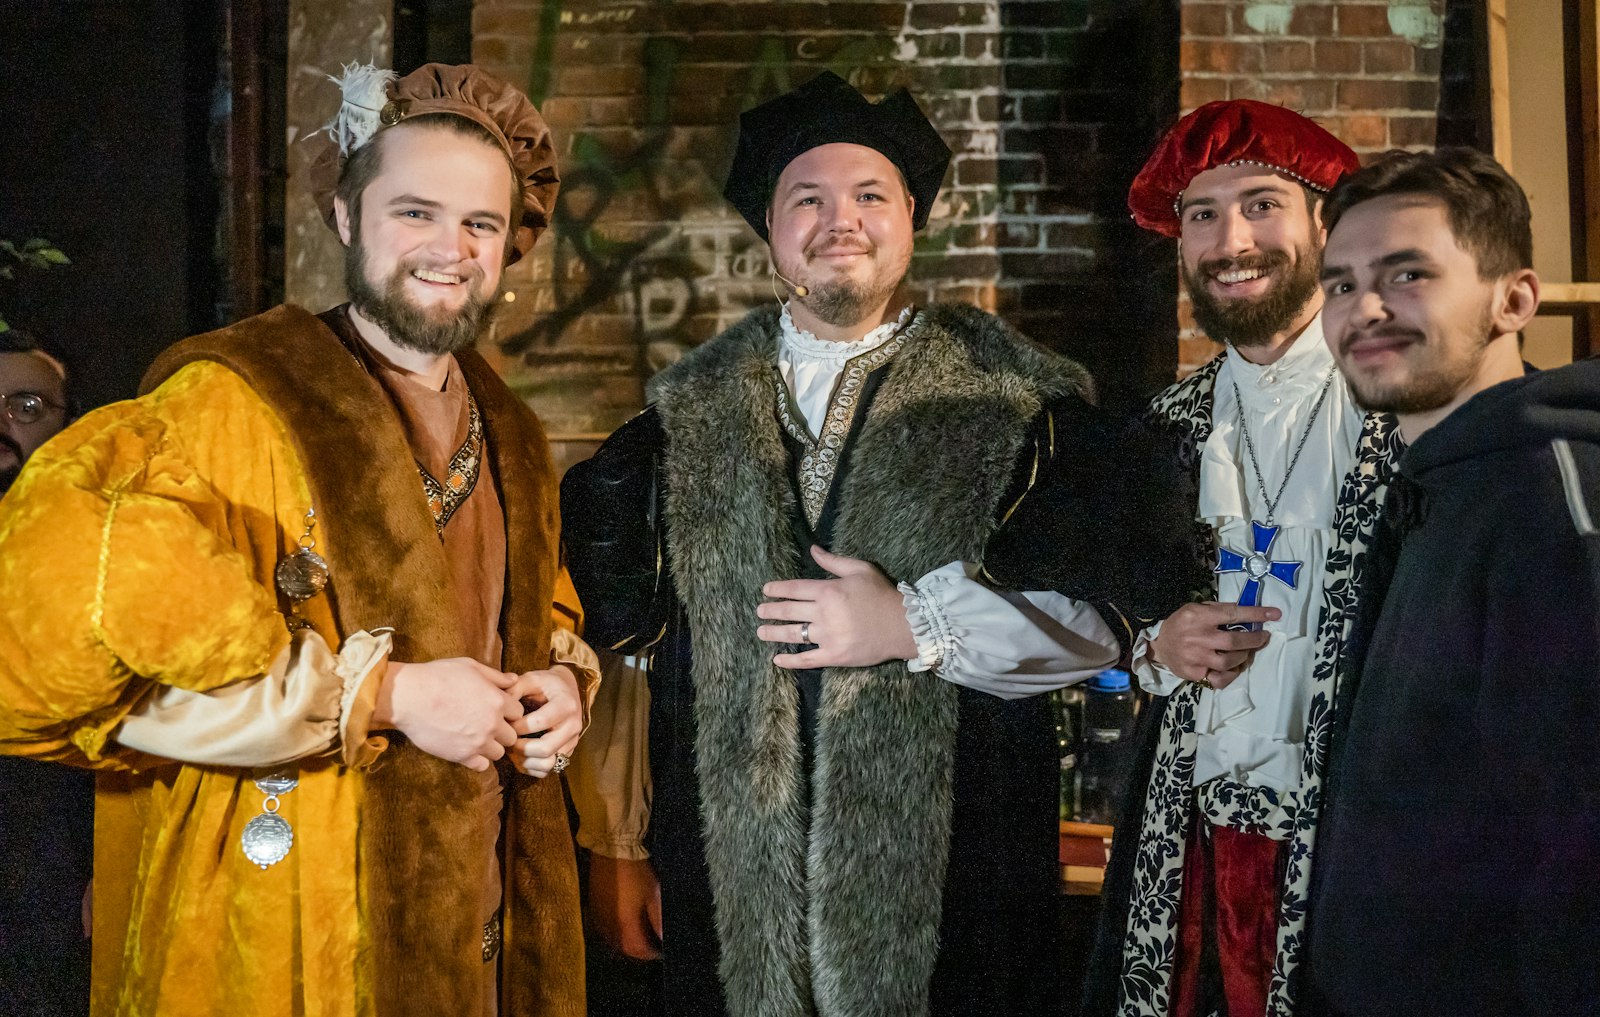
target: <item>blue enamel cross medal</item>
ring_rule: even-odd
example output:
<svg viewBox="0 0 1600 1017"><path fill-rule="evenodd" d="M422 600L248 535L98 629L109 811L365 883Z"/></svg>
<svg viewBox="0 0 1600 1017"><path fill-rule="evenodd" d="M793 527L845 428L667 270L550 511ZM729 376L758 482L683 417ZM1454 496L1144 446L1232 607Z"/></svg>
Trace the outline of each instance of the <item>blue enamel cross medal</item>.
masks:
<svg viewBox="0 0 1600 1017"><path fill-rule="evenodd" d="M1275 562L1271 556L1271 549L1280 530L1279 526L1262 524L1252 520L1252 552L1244 555L1225 547L1218 547L1218 559L1213 571L1218 574L1244 573L1246 580L1238 604L1249 607L1260 606L1260 593L1263 579L1271 577L1292 590L1297 588L1298 574L1303 562ZM1237 624L1223 627L1234 630L1251 631L1259 629L1260 624Z"/></svg>

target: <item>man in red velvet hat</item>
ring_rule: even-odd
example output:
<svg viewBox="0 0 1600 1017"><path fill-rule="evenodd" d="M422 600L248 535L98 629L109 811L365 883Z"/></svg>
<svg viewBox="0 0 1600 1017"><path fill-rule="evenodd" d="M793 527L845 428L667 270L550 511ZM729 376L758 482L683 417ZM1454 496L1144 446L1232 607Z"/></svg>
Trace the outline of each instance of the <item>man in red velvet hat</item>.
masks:
<svg viewBox="0 0 1600 1017"><path fill-rule="evenodd" d="M1375 497L1396 456L1393 419L1357 409L1322 337L1319 273L1325 233L1319 215L1324 194L1359 163L1350 148L1303 116L1271 104L1240 100L1206 104L1181 120L1161 141L1130 189L1129 206L1141 227L1178 239L1182 274L1199 326L1227 348L1207 365L1153 400L1147 419L1171 440L1193 486L1190 493L1204 559L1194 565L1195 600L1145 628L1134 645L1134 669L1153 700L1141 723L1140 765L1122 813L1084 1012L1191 1017L1220 1012L1242 1017L1293 1012L1309 871L1334 688L1333 666L1353 602L1354 567L1375 513Z"/></svg>

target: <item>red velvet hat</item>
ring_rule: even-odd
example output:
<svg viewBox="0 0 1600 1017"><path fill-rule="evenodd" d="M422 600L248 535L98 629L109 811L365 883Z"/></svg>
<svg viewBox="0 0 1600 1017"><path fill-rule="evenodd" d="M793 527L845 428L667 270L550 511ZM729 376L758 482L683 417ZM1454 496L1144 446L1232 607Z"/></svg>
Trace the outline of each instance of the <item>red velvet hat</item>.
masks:
<svg viewBox="0 0 1600 1017"><path fill-rule="evenodd" d="M1280 106L1251 100L1224 100L1205 104L1181 119L1162 139L1132 184L1127 202L1138 226L1172 237L1180 234L1178 207L1183 193L1196 175L1213 168L1243 164L1259 165L1322 192L1330 190L1343 176L1360 168L1358 157L1347 145L1306 117Z"/></svg>

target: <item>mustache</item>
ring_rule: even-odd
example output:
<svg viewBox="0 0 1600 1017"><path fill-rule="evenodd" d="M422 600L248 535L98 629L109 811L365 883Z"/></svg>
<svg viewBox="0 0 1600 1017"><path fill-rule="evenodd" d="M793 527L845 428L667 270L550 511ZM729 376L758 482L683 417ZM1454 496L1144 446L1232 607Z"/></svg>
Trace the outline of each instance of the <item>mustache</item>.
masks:
<svg viewBox="0 0 1600 1017"><path fill-rule="evenodd" d="M1198 268L1203 277L1214 276L1222 272L1232 270L1270 270L1289 265L1289 253L1282 251L1270 251L1254 255L1243 256L1235 258L1213 259L1200 262Z"/></svg>
<svg viewBox="0 0 1600 1017"><path fill-rule="evenodd" d="M1387 324L1368 329L1357 329L1346 333L1339 341L1339 350L1341 354L1347 353L1356 342L1367 339L1390 339L1419 340L1423 338L1421 333L1414 329L1392 324Z"/></svg>
<svg viewBox="0 0 1600 1017"><path fill-rule="evenodd" d="M483 268L475 262L469 261L459 265L455 264L438 265L430 264L424 259L419 258L400 263L398 269L407 274L417 270L421 270L462 277L466 281L475 284L482 281L485 275Z"/></svg>
<svg viewBox="0 0 1600 1017"><path fill-rule="evenodd" d="M810 256L819 256L825 254L837 252L862 253L870 253L872 248L867 244L842 240L837 240L813 246L805 252Z"/></svg>

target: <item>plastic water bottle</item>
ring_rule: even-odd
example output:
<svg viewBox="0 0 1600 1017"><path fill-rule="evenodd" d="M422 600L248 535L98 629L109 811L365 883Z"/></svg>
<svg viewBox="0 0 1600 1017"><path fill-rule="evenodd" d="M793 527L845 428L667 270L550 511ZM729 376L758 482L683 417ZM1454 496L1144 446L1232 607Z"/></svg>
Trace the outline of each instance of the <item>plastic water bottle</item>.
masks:
<svg viewBox="0 0 1600 1017"><path fill-rule="evenodd" d="M1109 668L1088 681L1084 693L1082 750L1079 761L1081 777L1081 809L1079 818L1087 822L1114 823L1131 767L1132 742L1131 737L1135 712L1134 699L1129 672Z"/></svg>

